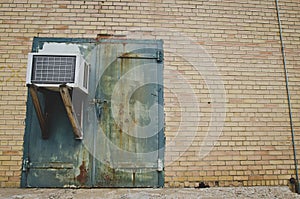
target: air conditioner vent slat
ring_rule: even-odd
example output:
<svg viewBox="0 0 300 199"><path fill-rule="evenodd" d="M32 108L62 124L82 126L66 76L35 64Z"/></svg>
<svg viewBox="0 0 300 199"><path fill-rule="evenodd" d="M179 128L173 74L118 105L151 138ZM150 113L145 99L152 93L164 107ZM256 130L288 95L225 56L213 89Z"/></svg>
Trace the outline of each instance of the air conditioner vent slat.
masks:
<svg viewBox="0 0 300 199"><path fill-rule="evenodd" d="M33 58L33 64L32 71L31 82L36 83L47 83L51 84L64 83L74 83L75 78L76 56L51 55L34 55Z"/></svg>

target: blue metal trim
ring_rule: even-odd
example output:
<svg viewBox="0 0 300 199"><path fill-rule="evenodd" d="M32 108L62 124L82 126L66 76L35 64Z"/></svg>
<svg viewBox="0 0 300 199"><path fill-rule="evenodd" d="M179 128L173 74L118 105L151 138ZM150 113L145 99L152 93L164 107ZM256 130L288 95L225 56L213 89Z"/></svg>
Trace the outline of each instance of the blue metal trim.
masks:
<svg viewBox="0 0 300 199"><path fill-rule="evenodd" d="M44 43L54 42L57 43L97 43L98 41L94 39L88 38L59 38L41 37L34 37L32 47L32 52L38 52L38 50L43 48Z"/></svg>
<svg viewBox="0 0 300 199"><path fill-rule="evenodd" d="M118 43L135 44L158 44L159 49L161 47L162 47L163 40L142 40L126 39L102 39L98 40L98 43Z"/></svg>
<svg viewBox="0 0 300 199"><path fill-rule="evenodd" d="M61 38L43 37L34 37L32 47L32 52L38 52L38 50L43 48L44 43L54 42L57 43L102 43L127 43L144 44L142 43L149 44L158 44L162 49L163 40L144 40L124 39L102 39L96 40L98 39L84 38Z"/></svg>
<svg viewBox="0 0 300 199"><path fill-rule="evenodd" d="M28 89L27 95L26 110L25 129L23 141L23 146L24 150L23 151L23 157L22 162L29 158L29 139L30 141L29 136L31 129L31 125L26 125L32 122L32 118L33 106L32 100ZM22 164L21 181L20 187L27 187L27 172L22 170L24 165Z"/></svg>
<svg viewBox="0 0 300 199"><path fill-rule="evenodd" d="M158 65L158 69L157 73L159 88L160 90L158 98L158 103L162 106L164 106L164 100L163 75L163 57L162 58L162 61L157 63ZM158 158L162 160L164 164L165 143L164 126L160 129L158 136ZM159 187L163 187L164 185L164 171L160 172L158 172L158 185ZM158 51L159 49L162 53L162 56L163 56L163 42L162 40L157 40L156 42L158 45ZM159 111L158 116L158 117L160 121L164 121L164 112Z"/></svg>

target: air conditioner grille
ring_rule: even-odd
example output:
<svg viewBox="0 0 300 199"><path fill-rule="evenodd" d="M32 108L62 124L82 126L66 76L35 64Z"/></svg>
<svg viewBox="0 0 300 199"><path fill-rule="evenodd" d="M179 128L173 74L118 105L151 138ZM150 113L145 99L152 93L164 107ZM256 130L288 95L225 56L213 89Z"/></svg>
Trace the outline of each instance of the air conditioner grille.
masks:
<svg viewBox="0 0 300 199"><path fill-rule="evenodd" d="M64 56L58 55L60 56L54 55L36 55L34 56L33 57L33 68L32 72L31 81L34 83L51 83L55 84L60 83L74 83L75 75L76 60L76 56Z"/></svg>

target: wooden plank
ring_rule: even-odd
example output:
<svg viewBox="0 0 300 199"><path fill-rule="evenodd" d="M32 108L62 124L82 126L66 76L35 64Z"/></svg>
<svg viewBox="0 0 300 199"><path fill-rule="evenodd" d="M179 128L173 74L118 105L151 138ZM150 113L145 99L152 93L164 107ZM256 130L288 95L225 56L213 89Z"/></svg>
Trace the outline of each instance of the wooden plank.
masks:
<svg viewBox="0 0 300 199"><path fill-rule="evenodd" d="M42 133L42 138L44 139L48 139L49 137L48 131L47 129L46 120L42 111L42 110L38 96L37 91L37 86L36 86L32 84L30 85L28 85L31 97L32 97L34 107L37 114L38 119Z"/></svg>
<svg viewBox="0 0 300 199"><path fill-rule="evenodd" d="M69 120L73 129L73 133L74 133L76 139L83 139L83 133L76 116L75 110L72 104L72 103L68 87L64 85L62 86L60 86L59 91L60 89L61 98L62 96L63 103L66 109Z"/></svg>

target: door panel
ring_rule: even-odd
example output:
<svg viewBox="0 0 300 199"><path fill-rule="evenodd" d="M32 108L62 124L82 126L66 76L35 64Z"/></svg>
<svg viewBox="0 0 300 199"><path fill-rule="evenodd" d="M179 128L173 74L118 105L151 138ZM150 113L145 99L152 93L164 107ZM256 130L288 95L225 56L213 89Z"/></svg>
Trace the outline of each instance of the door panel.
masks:
<svg viewBox="0 0 300 199"><path fill-rule="evenodd" d="M123 43L122 45L116 44L107 44L102 47L99 52L101 55L109 52L110 62L107 63L105 55L99 61L100 71L99 84L98 82L95 98L100 100L101 104L97 106L98 118L98 137L97 141L101 154L97 161L96 180L96 186L105 187L151 187L158 186L158 173L157 168L158 160L159 120L158 109L159 87L157 77L158 71L157 69L158 65L155 56L158 49L157 45L151 46L144 44L129 44Z"/></svg>
<svg viewBox="0 0 300 199"><path fill-rule="evenodd" d="M83 162L88 163L88 157L83 157L85 153L82 147L81 142L75 139L65 111L65 107L60 102L60 95L54 92L45 90L39 93L39 97L45 104L45 112L47 116L47 124L49 135L49 139L42 139L39 124L36 117L34 116L30 124L30 132L28 142L28 158L27 156L28 163L25 169L23 164L23 169L27 170L27 174L26 187L58 187L81 186L88 182L87 177L83 180L78 180L77 177L80 176L80 167ZM31 109L33 116L34 114L34 109ZM77 161L81 160L81 162Z"/></svg>

